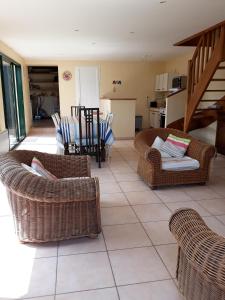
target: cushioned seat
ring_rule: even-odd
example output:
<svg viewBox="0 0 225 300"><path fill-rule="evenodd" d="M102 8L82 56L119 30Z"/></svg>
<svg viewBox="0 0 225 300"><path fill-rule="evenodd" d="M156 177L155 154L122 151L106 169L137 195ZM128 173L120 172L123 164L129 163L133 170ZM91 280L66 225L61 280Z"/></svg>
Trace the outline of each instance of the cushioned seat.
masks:
<svg viewBox="0 0 225 300"><path fill-rule="evenodd" d="M172 157L168 158L162 158L162 169L165 170L177 171L190 170L195 170L199 168L200 166L199 161L188 156L185 156L181 158L176 158Z"/></svg>

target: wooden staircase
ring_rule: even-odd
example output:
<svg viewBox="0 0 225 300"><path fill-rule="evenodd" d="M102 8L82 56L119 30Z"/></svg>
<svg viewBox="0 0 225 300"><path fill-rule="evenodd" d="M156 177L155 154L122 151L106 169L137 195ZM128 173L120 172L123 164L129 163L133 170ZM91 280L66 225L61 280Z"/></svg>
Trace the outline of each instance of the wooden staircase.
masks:
<svg viewBox="0 0 225 300"><path fill-rule="evenodd" d="M196 129L206 127L218 119L223 114L225 114L225 35L225 21L224 21L176 44L176 46L196 46L196 48L192 58L189 62L188 69L188 95L185 118L176 121L168 125L168 127L180 129L186 132Z"/></svg>

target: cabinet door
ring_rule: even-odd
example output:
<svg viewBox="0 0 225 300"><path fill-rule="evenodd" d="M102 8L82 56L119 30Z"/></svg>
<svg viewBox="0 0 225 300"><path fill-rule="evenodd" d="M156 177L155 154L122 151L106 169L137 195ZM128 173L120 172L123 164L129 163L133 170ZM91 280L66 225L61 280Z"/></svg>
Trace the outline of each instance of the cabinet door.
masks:
<svg viewBox="0 0 225 300"><path fill-rule="evenodd" d="M163 91L164 78L163 74L160 74L159 77L159 91Z"/></svg>
<svg viewBox="0 0 225 300"><path fill-rule="evenodd" d="M159 91L160 89L160 75L156 75L155 87L155 91Z"/></svg>
<svg viewBox="0 0 225 300"><path fill-rule="evenodd" d="M163 91L167 91L168 89L168 73L163 73L162 76L162 86L161 90Z"/></svg>
<svg viewBox="0 0 225 300"><path fill-rule="evenodd" d="M153 124L154 126L153 122L154 120L153 121L154 115L152 111L151 110L149 114L150 116L150 127L154 127Z"/></svg>

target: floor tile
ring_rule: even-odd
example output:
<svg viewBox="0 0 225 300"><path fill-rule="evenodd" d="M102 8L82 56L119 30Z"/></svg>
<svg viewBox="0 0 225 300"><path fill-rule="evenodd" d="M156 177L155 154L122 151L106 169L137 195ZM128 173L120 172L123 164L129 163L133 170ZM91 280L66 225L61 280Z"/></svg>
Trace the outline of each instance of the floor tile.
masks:
<svg viewBox="0 0 225 300"><path fill-rule="evenodd" d="M23 300L27 299L25 300L55 300L55 296L53 295L51 296L46 296L40 297L30 298L26 298Z"/></svg>
<svg viewBox="0 0 225 300"><path fill-rule="evenodd" d="M55 290L56 270L56 257L48 258L32 259L28 257L10 257L7 258L4 256L0 258L0 283L1 281L0 290L0 294L3 299L8 299L26 297L26 298L33 297L37 297L54 294Z"/></svg>
<svg viewBox="0 0 225 300"><path fill-rule="evenodd" d="M127 173L123 173L119 174L119 173L114 175L116 179L118 182L125 181L136 181L140 180L140 178L136 172L131 172Z"/></svg>
<svg viewBox="0 0 225 300"><path fill-rule="evenodd" d="M55 300L118 300L118 296L117 293L116 288L106 288L104 289L94 290L79 292L66 294L56 295L56 296Z"/></svg>
<svg viewBox="0 0 225 300"><path fill-rule="evenodd" d="M158 255L153 247L147 247L143 248L128 249L124 250L109 251L109 255L117 285L123 285L142 282L158 280L167 279L170 277L166 269L160 259Z"/></svg>
<svg viewBox="0 0 225 300"><path fill-rule="evenodd" d="M100 199L100 203L101 207L109 207L120 206L124 206L129 205L129 204L124 194L125 193L113 193L109 194L101 194Z"/></svg>
<svg viewBox="0 0 225 300"><path fill-rule="evenodd" d="M59 256L58 260L57 281L57 294L84 290L101 288L114 286L114 282L110 266L106 252L97 252L99 253L80 254L76 255L64 256Z"/></svg>
<svg viewBox="0 0 225 300"><path fill-rule="evenodd" d="M194 185L192 186L191 186L184 188L185 192L194 200L212 199L216 198L220 198L220 196L214 191L210 188L206 186L198 186Z"/></svg>
<svg viewBox="0 0 225 300"><path fill-rule="evenodd" d="M167 205L171 210L173 212L178 209L183 208L191 208L195 210L202 216L210 216L210 213L196 202L197 201L190 201L186 202L179 202L171 203L167 203ZM202 201L203 202L207 200Z"/></svg>
<svg viewBox="0 0 225 300"><path fill-rule="evenodd" d="M218 219L219 220L225 225L225 215L220 215L215 217Z"/></svg>
<svg viewBox="0 0 225 300"><path fill-rule="evenodd" d="M129 192L136 191L136 192L149 190L149 188L144 182L140 181L122 181L124 182L119 182L119 184L123 192Z"/></svg>
<svg viewBox="0 0 225 300"><path fill-rule="evenodd" d="M124 165L120 166L112 167L110 165L110 168L113 174L116 175L114 174L119 174L131 172L133 171L132 167L128 164L125 165L127 166L122 166Z"/></svg>
<svg viewBox="0 0 225 300"><path fill-rule="evenodd" d="M170 210L163 204L148 204L144 205L134 205L133 208L141 221L141 222L156 221L163 220L167 220L170 218L171 214Z"/></svg>
<svg viewBox="0 0 225 300"><path fill-rule="evenodd" d="M115 226L104 226L103 229L105 239L107 248L109 250L139 247L145 246L149 246L152 244L151 243L147 235L141 225L142 224L136 223L138 224L113 225Z"/></svg>
<svg viewBox="0 0 225 300"><path fill-rule="evenodd" d="M158 197L164 202L166 203L171 202L175 202L188 201L192 200L192 198L180 188L173 187L171 188L166 188L156 191L155 192Z"/></svg>
<svg viewBox="0 0 225 300"><path fill-rule="evenodd" d="M177 244L167 244L169 245L164 245L156 246L156 248L160 255L164 263L168 269L172 277L175 278L176 273L177 259L177 254L178 248Z"/></svg>
<svg viewBox="0 0 225 300"><path fill-rule="evenodd" d="M139 221L138 220L133 211L129 206L125 206L123 207L114 207L102 208L101 211L102 221L102 225L114 225L119 224L136 223Z"/></svg>
<svg viewBox="0 0 225 300"><path fill-rule="evenodd" d="M122 286L118 288L120 297L120 300L184 300L184 299L179 293L173 281L171 280L165 280L161 281L157 281L153 282L136 284L127 286Z"/></svg>
<svg viewBox="0 0 225 300"><path fill-rule="evenodd" d="M131 205L143 204L156 203L161 203L160 199L156 196L154 192L150 190L146 191L136 192L129 192L125 193L126 196Z"/></svg>
<svg viewBox="0 0 225 300"><path fill-rule="evenodd" d="M225 199L212 199L214 200L209 200L199 201L197 202L211 213L211 214L216 215L221 215L225 214Z"/></svg>
<svg viewBox="0 0 225 300"><path fill-rule="evenodd" d="M203 217L203 218L206 223L208 227L218 234L225 237L225 225L215 217L214 216L211 216L207 217Z"/></svg>
<svg viewBox="0 0 225 300"><path fill-rule="evenodd" d="M100 183L100 193L103 194L108 193L112 193L121 192L120 185L119 187L118 183L114 182L103 182L105 183Z"/></svg>
<svg viewBox="0 0 225 300"><path fill-rule="evenodd" d="M5 186L0 182L0 193L1 197L0 202L0 216L11 215L12 215L12 213L8 200Z"/></svg>
<svg viewBox="0 0 225 300"><path fill-rule="evenodd" d="M106 250L104 240L102 234L101 234L96 238L92 238L84 237L65 241L61 241L59 244L58 255L67 255L83 253L95 252L100 251L104 251Z"/></svg>
<svg viewBox="0 0 225 300"><path fill-rule="evenodd" d="M159 245L164 244L175 243L176 241L169 229L169 225L168 221L159 221L155 222L151 222L143 223L144 228L145 226L146 231L150 238L154 246L155 245Z"/></svg>

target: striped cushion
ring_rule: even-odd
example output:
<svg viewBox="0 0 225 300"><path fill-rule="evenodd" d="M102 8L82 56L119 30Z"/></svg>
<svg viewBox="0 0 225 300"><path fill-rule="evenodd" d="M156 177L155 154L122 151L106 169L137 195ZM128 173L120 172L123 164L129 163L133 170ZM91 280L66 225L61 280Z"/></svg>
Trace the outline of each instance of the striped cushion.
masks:
<svg viewBox="0 0 225 300"><path fill-rule="evenodd" d="M31 167L42 176L48 179L55 180L57 180L57 177L44 168L43 164L35 157L34 157L31 164Z"/></svg>
<svg viewBox="0 0 225 300"><path fill-rule="evenodd" d="M173 157L183 157L189 145L191 140L189 139L182 138L169 134L164 144L162 145L161 150L169 154Z"/></svg>

